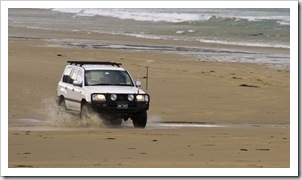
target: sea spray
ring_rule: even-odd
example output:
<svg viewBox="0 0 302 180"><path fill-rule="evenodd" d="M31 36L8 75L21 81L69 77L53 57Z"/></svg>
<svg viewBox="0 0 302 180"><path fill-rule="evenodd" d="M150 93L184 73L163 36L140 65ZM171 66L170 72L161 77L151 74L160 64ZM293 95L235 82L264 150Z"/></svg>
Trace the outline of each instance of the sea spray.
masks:
<svg viewBox="0 0 302 180"><path fill-rule="evenodd" d="M55 100L55 98L48 98L43 101L43 111L45 115L46 120L50 125L58 127L82 128L85 127L100 127L104 126L103 124L103 120L101 119L97 113L93 113L90 118L86 120L82 120L80 119L80 115L79 113L75 113L67 112L61 109L57 104Z"/></svg>
<svg viewBox="0 0 302 180"><path fill-rule="evenodd" d="M149 114L148 121L147 119L148 124L154 124L162 122L162 119L159 115L155 114L151 114L150 116Z"/></svg>

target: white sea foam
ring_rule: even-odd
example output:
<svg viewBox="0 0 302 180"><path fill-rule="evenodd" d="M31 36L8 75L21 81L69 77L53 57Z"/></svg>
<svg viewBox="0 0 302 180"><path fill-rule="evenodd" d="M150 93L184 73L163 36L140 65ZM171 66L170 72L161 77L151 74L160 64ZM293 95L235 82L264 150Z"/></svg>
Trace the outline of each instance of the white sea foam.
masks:
<svg viewBox="0 0 302 180"><path fill-rule="evenodd" d="M271 12L251 10L239 9L175 9L177 10L171 9L123 9L93 8L85 9L77 8L73 9L69 8L56 8L51 10L64 13L72 13L78 16L102 16L113 17L121 19L129 19L139 21L148 21L159 22L159 21L175 23L183 22L202 21L206 21L210 20L214 17L215 18L228 19L232 19L236 21L241 20L255 21L270 20L277 20L277 23L284 25L289 25L290 19L287 14L281 15L280 16L280 12Z"/></svg>
<svg viewBox="0 0 302 180"><path fill-rule="evenodd" d="M199 39L200 42L209 43L217 44L234 45L243 46L260 47L266 47L283 48L288 48L289 50L290 46L290 45L273 44L271 43L258 43L246 42L230 41L213 40L201 39Z"/></svg>
<svg viewBox="0 0 302 180"><path fill-rule="evenodd" d="M131 36L139 38L150 39L166 39L163 37L153 35L141 34L136 34L124 33L120 33L120 34L124 35ZM117 34L118 34L118 33L114 33ZM112 32L111 34L113 34Z"/></svg>
<svg viewBox="0 0 302 180"><path fill-rule="evenodd" d="M138 21L152 21L156 22L161 21L172 22L176 22L193 21L200 20L200 16L196 14L182 13L175 13L155 12L149 12L144 10L136 9L84 9L84 10L77 13L77 15L82 16L91 16L96 15L103 16L114 17L122 19L130 19Z"/></svg>
<svg viewBox="0 0 302 180"><path fill-rule="evenodd" d="M55 8L51 10L54 11L65 13L76 13L76 14L81 12L82 11L84 10L81 8Z"/></svg>

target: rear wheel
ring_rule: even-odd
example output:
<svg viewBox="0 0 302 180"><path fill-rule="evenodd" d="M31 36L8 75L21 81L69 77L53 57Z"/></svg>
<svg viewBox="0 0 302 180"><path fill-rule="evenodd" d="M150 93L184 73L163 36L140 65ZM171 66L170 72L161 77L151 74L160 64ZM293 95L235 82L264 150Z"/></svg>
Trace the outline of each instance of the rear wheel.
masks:
<svg viewBox="0 0 302 180"><path fill-rule="evenodd" d="M145 128L147 121L147 113L145 110L144 112L138 113L137 116L136 116L132 118L133 124L135 128Z"/></svg>

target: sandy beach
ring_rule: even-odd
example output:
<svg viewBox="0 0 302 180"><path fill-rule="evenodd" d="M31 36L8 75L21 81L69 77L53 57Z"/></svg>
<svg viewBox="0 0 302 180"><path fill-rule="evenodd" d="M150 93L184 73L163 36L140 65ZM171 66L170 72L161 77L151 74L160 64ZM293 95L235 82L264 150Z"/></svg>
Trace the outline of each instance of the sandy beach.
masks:
<svg viewBox="0 0 302 180"><path fill-rule="evenodd" d="M113 168L219 168L288 168L290 164L290 90L289 83L290 73L288 69L247 63L233 63L204 61L190 56L170 53L142 52L126 50L96 49L64 46L61 42L51 41L47 39L37 39L14 37L10 37L8 47L8 80L9 104L8 121L9 127L8 152L9 168L21 167L26 168ZM147 65L149 69L149 77L148 92L151 97L150 109L148 113L148 123L145 129L133 129L131 120L123 123L121 128L110 128L103 126L101 122L93 122L87 127L78 123L78 116L72 115L58 121L55 102L57 85L68 60L107 61L120 62L132 75L136 81L138 75L144 77ZM114 36L108 37L104 41L114 43L131 44L168 45L173 42L160 40L143 40L133 37ZM56 32L48 36L59 38L68 36L63 32ZM40 36L47 35L47 31L40 31ZM76 32L76 37L81 37L85 35ZM145 80L140 78L143 83L142 88L145 89ZM21 30L10 28L10 32ZM269 50L264 48L258 48L264 51ZM174 42L180 45L184 42Z"/></svg>

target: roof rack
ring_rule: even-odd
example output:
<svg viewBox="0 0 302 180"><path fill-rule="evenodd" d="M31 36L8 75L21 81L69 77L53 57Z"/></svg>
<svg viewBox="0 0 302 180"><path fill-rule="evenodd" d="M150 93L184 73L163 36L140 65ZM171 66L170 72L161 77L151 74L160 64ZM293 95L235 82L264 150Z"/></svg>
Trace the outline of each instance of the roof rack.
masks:
<svg viewBox="0 0 302 180"><path fill-rule="evenodd" d="M122 66L122 63L113 62L109 62L95 61L68 61L66 62L71 64L70 65L74 64L75 65L80 65L80 66L88 64L99 65L110 65L120 67L121 64Z"/></svg>

